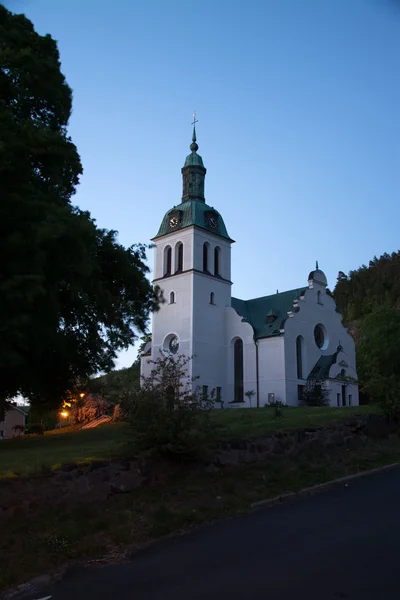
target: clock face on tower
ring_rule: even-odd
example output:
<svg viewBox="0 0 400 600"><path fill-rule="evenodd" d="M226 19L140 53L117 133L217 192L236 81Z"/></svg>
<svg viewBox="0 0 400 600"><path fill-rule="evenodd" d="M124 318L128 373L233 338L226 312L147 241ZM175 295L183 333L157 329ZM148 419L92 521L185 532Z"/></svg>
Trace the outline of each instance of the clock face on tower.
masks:
<svg viewBox="0 0 400 600"><path fill-rule="evenodd" d="M169 226L172 228L176 228L178 226L179 222L178 217L176 216L171 216L169 220Z"/></svg>
<svg viewBox="0 0 400 600"><path fill-rule="evenodd" d="M208 225L213 229L215 229L217 227L218 223L216 218L214 217L210 217L208 220Z"/></svg>

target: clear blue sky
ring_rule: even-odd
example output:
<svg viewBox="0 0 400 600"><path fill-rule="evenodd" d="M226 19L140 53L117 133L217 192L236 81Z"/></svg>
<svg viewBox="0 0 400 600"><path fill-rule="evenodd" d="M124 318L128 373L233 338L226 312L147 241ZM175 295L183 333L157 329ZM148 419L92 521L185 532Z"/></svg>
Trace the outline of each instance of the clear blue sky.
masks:
<svg viewBox="0 0 400 600"><path fill-rule="evenodd" d="M58 41L63 71L75 97L69 131L81 155L85 173L73 202L90 211L101 227L117 229L123 245L148 241L156 233L164 213L181 199L181 168L190 146L192 111L197 110L199 152L208 171L206 179L206 201L221 212L231 237L236 240L232 254L233 295L243 298L255 297L303 285L317 258L333 290L338 270L349 272L376 255L399 250L400 200L400 8L396 0L203 0L197 3L179 0L6 0L6 6L15 12L24 12L40 34L49 33ZM134 348L120 356L119 366L131 365L136 353Z"/></svg>

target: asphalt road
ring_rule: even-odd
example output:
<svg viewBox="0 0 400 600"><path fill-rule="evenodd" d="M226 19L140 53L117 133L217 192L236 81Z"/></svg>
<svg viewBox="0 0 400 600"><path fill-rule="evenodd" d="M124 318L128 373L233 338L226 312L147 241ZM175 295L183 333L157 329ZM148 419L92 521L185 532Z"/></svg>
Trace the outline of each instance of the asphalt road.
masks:
<svg viewBox="0 0 400 600"><path fill-rule="evenodd" d="M48 596L55 600L115 600L299 600L325 600L343 598L354 600L382 600L400 598L400 468L375 474L319 494L258 511L252 514L205 527L191 534L157 543L132 557L131 562L107 567L72 569L58 584L31 597L37 599Z"/></svg>

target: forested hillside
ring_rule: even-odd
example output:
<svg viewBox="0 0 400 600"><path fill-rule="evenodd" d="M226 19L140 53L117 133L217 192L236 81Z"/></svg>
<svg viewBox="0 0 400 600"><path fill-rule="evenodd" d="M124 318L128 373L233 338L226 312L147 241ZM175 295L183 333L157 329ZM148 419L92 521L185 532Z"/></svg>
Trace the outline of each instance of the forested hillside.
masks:
<svg viewBox="0 0 400 600"><path fill-rule="evenodd" d="M385 253L379 258L375 257L370 261L368 266L364 265L355 271L350 271L348 276L340 272L334 292L334 297L339 311L343 316L345 322L358 320L369 314L377 307L383 307L395 309L400 308L400 251L390 254Z"/></svg>
<svg viewBox="0 0 400 600"><path fill-rule="evenodd" d="M340 271L333 295L344 322L356 339L357 367L360 389L368 394L372 400L380 402L388 412L396 416L400 415L400 354L399 350L400 338L400 251L390 254L385 253L379 258L375 257L370 262L368 267L364 265L346 275Z"/></svg>

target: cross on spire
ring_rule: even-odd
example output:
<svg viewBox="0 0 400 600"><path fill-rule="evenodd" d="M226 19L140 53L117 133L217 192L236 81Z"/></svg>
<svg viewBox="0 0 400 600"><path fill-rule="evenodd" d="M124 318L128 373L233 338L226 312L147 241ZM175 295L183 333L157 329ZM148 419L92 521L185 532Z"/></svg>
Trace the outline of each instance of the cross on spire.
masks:
<svg viewBox="0 0 400 600"><path fill-rule="evenodd" d="M196 118L196 112L194 112L193 115L193 121L192 123L193 127L192 142L196 142L196 135L195 124L199 121Z"/></svg>

